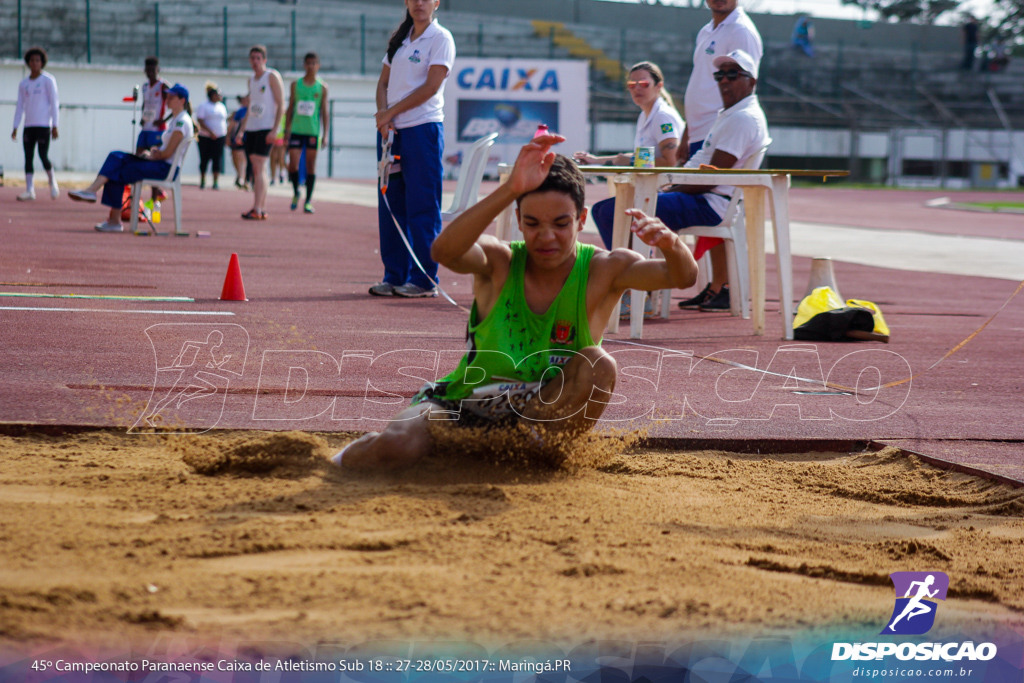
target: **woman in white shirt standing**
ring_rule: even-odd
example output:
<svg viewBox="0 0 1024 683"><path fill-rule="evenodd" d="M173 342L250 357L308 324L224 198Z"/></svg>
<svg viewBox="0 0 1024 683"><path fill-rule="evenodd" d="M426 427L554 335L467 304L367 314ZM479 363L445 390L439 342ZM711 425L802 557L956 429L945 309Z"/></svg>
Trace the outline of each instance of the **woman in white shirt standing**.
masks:
<svg viewBox="0 0 1024 683"><path fill-rule="evenodd" d="M23 143L25 158L26 191L16 198L20 201L30 201L35 199L34 184L34 159L36 146L43 168L48 174L51 198L56 199L59 195L59 190L48 154L50 139L58 139L59 105L58 93L55 78L43 69L47 62L46 51L39 47L32 47L25 53L24 60L30 71L30 75L21 81L19 85L12 136L12 140L17 140L17 131L24 113L25 123L23 134Z"/></svg>
<svg viewBox="0 0 1024 683"><path fill-rule="evenodd" d="M89 187L83 190L68 191L68 195L72 200L93 203L97 201L97 192L102 188L102 203L110 208L109 216L106 221L95 226L96 230L102 232L122 232L121 216L124 187L144 179L166 179L171 168L185 148L183 143L194 136L194 125L191 115L188 90L182 84L176 84L167 90L166 104L172 115L166 129L162 134L162 144L160 148L147 149L138 155L125 152L110 152L97 177Z"/></svg>
<svg viewBox="0 0 1024 683"><path fill-rule="evenodd" d="M441 210L443 135L443 87L455 59L455 44L451 33L433 18L440 0L405 0L406 17L390 39L376 93L378 110L376 114L378 159L382 152L382 142L391 130L395 132L392 153L399 158L388 184L386 198L425 273L416 264L405 246L383 197L378 200L378 210L381 256L385 270L382 282L370 288L370 294L380 296L437 297L436 283L438 266L430 257L430 248L441 228Z"/></svg>
<svg viewBox="0 0 1024 683"><path fill-rule="evenodd" d="M200 158L200 189L205 189L206 168L211 165L213 178L212 189L219 190L219 176L223 171L224 154L227 132L227 120L228 114L221 95L215 83L207 82L206 87L207 101L202 103L195 112L196 121L199 127L198 142Z"/></svg>
<svg viewBox="0 0 1024 683"><path fill-rule="evenodd" d="M676 108L670 94L665 90L663 73L657 65L651 62L640 62L630 69L627 87L633 101L641 108L634 140L635 147L656 147L655 165L659 167L674 167L678 163L679 142L685 125ZM611 249L611 218L614 214L614 199L610 198L596 203L592 208L591 213L607 248ZM627 153L599 157L578 151L575 155L576 162L590 164L633 165L633 154Z"/></svg>

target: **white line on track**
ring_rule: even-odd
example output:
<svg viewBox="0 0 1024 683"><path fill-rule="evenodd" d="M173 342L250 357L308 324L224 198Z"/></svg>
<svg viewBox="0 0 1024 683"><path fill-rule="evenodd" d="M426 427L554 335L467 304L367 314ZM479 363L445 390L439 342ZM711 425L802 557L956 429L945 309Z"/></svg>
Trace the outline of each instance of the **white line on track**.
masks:
<svg viewBox="0 0 1024 683"><path fill-rule="evenodd" d="M114 309L74 308L28 307L0 306L0 310L17 311L41 311L64 312L91 312L114 313L132 313L176 315L217 316L234 316L235 312L225 311L190 311L156 310Z"/></svg>

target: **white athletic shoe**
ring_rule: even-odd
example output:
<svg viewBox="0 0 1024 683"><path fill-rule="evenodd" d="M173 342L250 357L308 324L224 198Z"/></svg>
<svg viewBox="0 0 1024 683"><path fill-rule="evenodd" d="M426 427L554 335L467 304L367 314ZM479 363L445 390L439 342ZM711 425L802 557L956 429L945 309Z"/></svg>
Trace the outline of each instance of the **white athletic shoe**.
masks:
<svg viewBox="0 0 1024 683"><path fill-rule="evenodd" d="M36 196L34 190L30 190L18 195L17 200L20 201L32 201L36 199Z"/></svg>
<svg viewBox="0 0 1024 683"><path fill-rule="evenodd" d="M93 203L97 202L97 195L93 192L85 190L73 190L68 192L68 195L72 200Z"/></svg>
<svg viewBox="0 0 1024 683"><path fill-rule="evenodd" d="M96 231L103 232L123 232L124 229L122 224L120 223L113 224L108 221L105 221L94 226Z"/></svg>
<svg viewBox="0 0 1024 683"><path fill-rule="evenodd" d="M53 200L56 200L59 196L60 192L59 191L59 186L55 180L50 183L50 195Z"/></svg>

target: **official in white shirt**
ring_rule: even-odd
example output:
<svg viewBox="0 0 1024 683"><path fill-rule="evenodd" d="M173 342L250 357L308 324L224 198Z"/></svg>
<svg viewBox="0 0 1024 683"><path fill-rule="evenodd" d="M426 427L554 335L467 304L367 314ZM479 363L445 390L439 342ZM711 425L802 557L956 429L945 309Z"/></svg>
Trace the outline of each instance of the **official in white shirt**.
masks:
<svg viewBox="0 0 1024 683"><path fill-rule="evenodd" d="M704 139L701 149L684 164L685 169L707 166L723 169L740 167L770 143L766 119L755 94L758 65L750 55L740 49L725 55L720 55L713 60L713 78L717 83L724 104ZM736 188L729 186L701 186L684 184L658 194L656 217L675 232L699 225L718 225ZM710 249L712 265L711 282L696 296L679 303L680 308L716 311L729 310L729 292L725 246L720 244Z"/></svg>
<svg viewBox="0 0 1024 683"><path fill-rule="evenodd" d="M684 124L671 96L664 87L664 78L660 67L651 62L641 62L630 68L626 86L635 104L641 108L634 139L634 147L652 147L656 149L655 165L661 167L675 166ZM606 248L611 248L612 228L611 217L614 211L614 197L596 203L592 209L592 215L607 214L607 219L597 223ZM596 156L578 151L574 156L577 162L583 164L609 164L618 166L633 165L633 152L606 156Z"/></svg>
<svg viewBox="0 0 1024 683"><path fill-rule="evenodd" d="M380 159L383 141L391 130L395 131L392 153L400 158L400 171L390 176L386 198L416 257L426 272L421 271L406 248L382 196L378 201L380 248L384 269L383 281L370 288L370 294L379 296L436 297L437 264L430 257L431 246L441 227L442 158L444 145L443 124L443 87L455 60L455 42L450 32L439 24L433 16L439 5L439 0L405 0L406 16L389 41L376 91L377 154Z"/></svg>
<svg viewBox="0 0 1024 683"><path fill-rule="evenodd" d="M111 152L91 185L87 189L69 191L68 195L72 200L93 203L97 201L97 192L102 188L102 203L110 208L108 219L94 227L98 232L122 232L121 216L124 191L126 186L144 179L162 180L167 178L171 168L179 161L186 148L185 142L193 137L194 129L188 91L182 84L176 84L167 90L166 103L172 115L163 134L160 148L148 149L137 155L124 152Z"/></svg>
<svg viewBox="0 0 1024 683"><path fill-rule="evenodd" d="M198 140L200 159L200 190L205 188L206 172L207 166L212 166L212 189L219 190L219 176L223 171L224 154L227 132L227 122L228 114L222 96L215 83L207 82L206 87L207 100L198 106L195 113L196 121L199 127Z"/></svg>
<svg viewBox="0 0 1024 683"><path fill-rule="evenodd" d="M24 59L31 72L19 85L11 140L17 140L17 130L24 114L23 144L25 160L26 191L16 198L20 201L30 201L35 199L34 184L34 158L37 145L41 162L48 175L51 198L56 199L59 195L59 190L48 154L50 139L58 139L59 107L58 91L54 77L43 70L47 61L46 51L39 47L32 47L25 54Z"/></svg>
<svg viewBox="0 0 1024 683"><path fill-rule="evenodd" d="M723 104L719 89L712 76L714 60L735 50L742 50L753 59L755 66L759 66L763 53L763 44L757 28L743 9L737 6L737 0L705 0L712 13L712 20L701 29L697 36L693 58L693 68L684 97L684 110L687 126L682 139L682 158L687 159L698 151Z"/></svg>

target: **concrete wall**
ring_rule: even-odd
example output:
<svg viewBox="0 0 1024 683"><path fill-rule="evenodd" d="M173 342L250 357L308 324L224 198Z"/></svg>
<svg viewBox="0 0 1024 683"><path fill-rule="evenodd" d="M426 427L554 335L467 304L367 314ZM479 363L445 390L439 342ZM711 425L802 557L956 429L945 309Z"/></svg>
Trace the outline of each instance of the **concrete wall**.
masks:
<svg viewBox="0 0 1024 683"><path fill-rule="evenodd" d="M97 171L109 151L133 149L131 104L122 104L122 98L131 95L133 86L141 84L145 77L141 70L123 67L85 66L50 63L47 69L57 80L62 105L59 140L51 144L51 159L61 171ZM335 101L334 144L341 148L334 151L333 168L334 176L371 178L376 176L373 115L376 78L322 74L328 85L331 99ZM246 92L249 71L190 70L166 68L161 75L171 83L180 82L190 90L194 109L205 97L204 84L209 79L214 80L228 99L225 103L230 112L238 107L233 95ZM12 125L18 82L28 74L23 62L5 60L0 63L0 130L9 131ZM23 169L22 145L9 142L0 146L0 163L9 171ZM185 161L185 174L198 173L198 153L193 145ZM318 175L327 176L328 155L322 154L318 160ZM301 74L283 73L287 85ZM226 159L226 172L231 165Z"/></svg>

